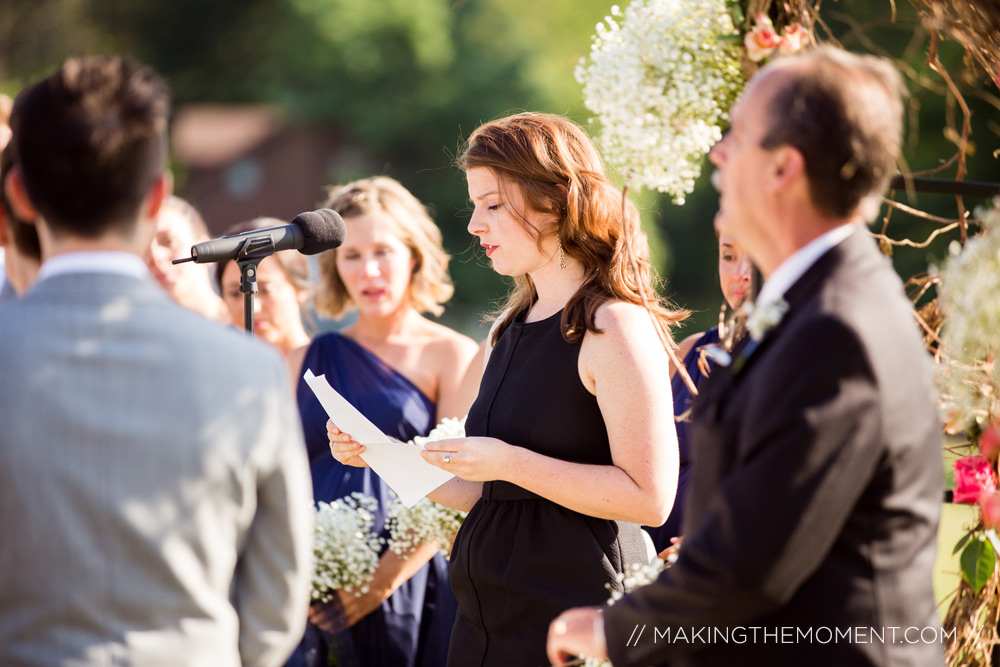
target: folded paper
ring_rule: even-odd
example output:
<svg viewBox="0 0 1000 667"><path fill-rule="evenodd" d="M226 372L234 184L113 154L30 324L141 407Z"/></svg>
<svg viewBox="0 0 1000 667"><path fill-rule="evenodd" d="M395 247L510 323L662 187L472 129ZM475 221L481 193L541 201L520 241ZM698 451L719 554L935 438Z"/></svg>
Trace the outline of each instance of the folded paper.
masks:
<svg viewBox="0 0 1000 667"><path fill-rule="evenodd" d="M315 376L308 368L303 377L330 418L342 432L347 433L367 449L360 457L396 492L405 507L411 507L433 490L453 477L450 473L426 462L420 455L421 448L412 444L395 441L385 435L327 382L324 375Z"/></svg>

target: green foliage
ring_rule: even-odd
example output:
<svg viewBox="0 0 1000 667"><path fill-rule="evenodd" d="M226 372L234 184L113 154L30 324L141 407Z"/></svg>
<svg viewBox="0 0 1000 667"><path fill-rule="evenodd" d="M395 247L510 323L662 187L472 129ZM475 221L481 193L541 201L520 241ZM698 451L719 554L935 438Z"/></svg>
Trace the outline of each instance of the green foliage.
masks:
<svg viewBox="0 0 1000 667"><path fill-rule="evenodd" d="M970 541L961 554L960 561L963 577L972 589L974 593L978 593L987 582L993 573L995 565L995 551L990 541L983 539L975 539Z"/></svg>
<svg viewBox="0 0 1000 667"><path fill-rule="evenodd" d="M952 555L957 554L968 542L973 535L975 531L969 531L963 535L963 536L956 544L953 550Z"/></svg>
<svg viewBox="0 0 1000 667"><path fill-rule="evenodd" d="M460 316L459 327L474 330L480 314L506 291L505 283L489 269L466 231L467 209L464 179L451 163L464 137L481 122L521 109L569 113L581 120L582 101L571 71L588 47L593 25L608 11L605 0L556 0L546 3L523 0L377 0L143 0L10 0L13 11L0 9L0 34L19 37L0 41L0 80L20 85L55 67L66 55L97 51L125 53L151 65L170 81L177 107L190 102L276 103L292 119L336 125L352 148L330 164L326 176L330 184L380 172L396 177L433 209L455 259L451 267L458 291L449 314Z"/></svg>
<svg viewBox="0 0 1000 667"><path fill-rule="evenodd" d="M726 6L733 18L734 25L739 26L743 26L745 22L743 3L738 0L726 0Z"/></svg>
<svg viewBox="0 0 1000 667"><path fill-rule="evenodd" d="M895 2L895 20L889 2L862 0L839 0L822 5L821 17L837 41L849 50L892 58L903 73L910 93L907 102L907 122L904 150L905 167L914 172L937 168L956 153L955 130L961 130L961 111L940 76L927 65L929 38L912 4ZM666 266L667 290L679 303L696 311L681 328L680 337L716 325L722 300L716 275L717 249L711 223L717 208L717 195L708 182L707 168L698 186L682 208L663 200L655 221L672 252L670 265ZM961 47L943 39L938 44L938 56L963 93L972 113L972 135L966 180L998 182L997 150L1000 146L1000 125L996 121L1000 101L996 87L974 71L968 76ZM892 262L903 279L925 272L929 264L941 261L951 240L959 238L958 230L942 234L928 247L894 246ZM908 238L920 244L940 227L939 223L894 211L886 233L894 239ZM956 198L944 195L896 193L894 200L948 220L958 218ZM955 178L956 170L953 166L935 175L939 178ZM970 199L965 202L967 211L986 202ZM881 217L870 228L877 233L883 229ZM821 39L828 38L822 28L816 28Z"/></svg>

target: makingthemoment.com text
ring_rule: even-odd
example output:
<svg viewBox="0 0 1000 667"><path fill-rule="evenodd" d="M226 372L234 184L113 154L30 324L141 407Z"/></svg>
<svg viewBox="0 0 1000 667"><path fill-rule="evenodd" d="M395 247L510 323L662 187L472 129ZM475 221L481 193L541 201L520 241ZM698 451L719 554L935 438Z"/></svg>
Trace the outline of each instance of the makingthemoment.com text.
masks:
<svg viewBox="0 0 1000 667"><path fill-rule="evenodd" d="M638 623L625 645L636 646L644 639L656 643L729 644L763 643L780 644L811 643L819 644L844 643L862 644L867 643L942 643L956 638L956 629L947 630L940 627L904 627L890 626L882 628L862 627L835 628L831 627L802 627L786 626L774 627L752 626L718 627L668 627L663 629Z"/></svg>

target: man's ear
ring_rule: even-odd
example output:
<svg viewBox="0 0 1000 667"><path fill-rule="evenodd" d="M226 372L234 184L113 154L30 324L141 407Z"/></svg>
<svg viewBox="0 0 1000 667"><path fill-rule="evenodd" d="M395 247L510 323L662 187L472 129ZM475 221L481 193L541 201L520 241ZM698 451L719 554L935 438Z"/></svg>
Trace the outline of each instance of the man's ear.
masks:
<svg viewBox="0 0 1000 667"><path fill-rule="evenodd" d="M145 213L147 218L151 220L156 219L164 203L170 194L172 189L172 178L167 171L159 175L154 182L146 199L145 206Z"/></svg>
<svg viewBox="0 0 1000 667"><path fill-rule="evenodd" d="M769 182L774 192L783 191L799 178L804 176L804 158L797 148L789 146L782 146L774 150Z"/></svg>
<svg viewBox="0 0 1000 667"><path fill-rule="evenodd" d="M3 185L9 203L16 218L25 221L33 221L38 217L38 213L27 194L20 166L14 166L3 178Z"/></svg>

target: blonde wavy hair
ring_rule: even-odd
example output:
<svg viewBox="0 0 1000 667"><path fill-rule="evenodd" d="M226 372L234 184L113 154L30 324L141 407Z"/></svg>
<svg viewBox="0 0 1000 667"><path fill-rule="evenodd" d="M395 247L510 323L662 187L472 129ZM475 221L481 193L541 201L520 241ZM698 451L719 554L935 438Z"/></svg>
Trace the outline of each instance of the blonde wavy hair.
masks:
<svg viewBox="0 0 1000 667"><path fill-rule="evenodd" d="M443 304L451 298L454 288L448 272L449 256L442 247L442 234L423 204L398 181L386 176L376 176L329 188L324 206L337 212L346 220L368 214L380 215L390 223L396 236L406 245L415 261L410 283L409 302L418 312L439 315L443 312ZM321 279L314 298L317 310L330 317L338 318L355 305L349 295L336 267L337 249L322 252L318 257Z"/></svg>
<svg viewBox="0 0 1000 667"><path fill-rule="evenodd" d="M580 340L586 331L601 333L595 324L596 309L609 299L643 305L644 301L670 343L669 328L688 316L688 311L673 309L655 293L647 239L640 227L638 209L607 179L603 162L588 135L577 124L562 116L540 113L521 113L483 124L472 133L457 161L462 170L485 166L496 174L502 188L513 186L521 191L527 209L555 218L554 229L537 229L523 215L519 216L527 232L540 244L544 235L556 234L565 254L575 258L584 266L584 283L565 306L561 318L563 337L571 343ZM500 312L507 313L493 331L494 344L513 319L530 308L538 296L529 276L516 276L514 286Z"/></svg>

